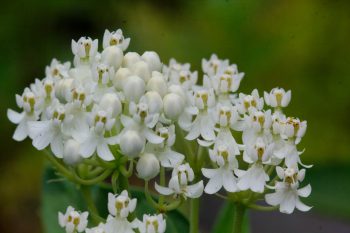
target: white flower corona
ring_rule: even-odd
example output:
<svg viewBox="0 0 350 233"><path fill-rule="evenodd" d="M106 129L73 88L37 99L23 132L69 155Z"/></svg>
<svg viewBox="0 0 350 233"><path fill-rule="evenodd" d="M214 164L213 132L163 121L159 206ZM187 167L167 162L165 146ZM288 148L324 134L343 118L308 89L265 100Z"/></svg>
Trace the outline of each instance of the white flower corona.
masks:
<svg viewBox="0 0 350 233"><path fill-rule="evenodd" d="M84 212L82 213L75 211L74 207L69 206L67 209L65 214L59 212L58 217L59 221L59 225L64 228L65 228L66 232L67 233L79 232L83 232L87 226L88 222L87 217L88 219L88 212Z"/></svg>

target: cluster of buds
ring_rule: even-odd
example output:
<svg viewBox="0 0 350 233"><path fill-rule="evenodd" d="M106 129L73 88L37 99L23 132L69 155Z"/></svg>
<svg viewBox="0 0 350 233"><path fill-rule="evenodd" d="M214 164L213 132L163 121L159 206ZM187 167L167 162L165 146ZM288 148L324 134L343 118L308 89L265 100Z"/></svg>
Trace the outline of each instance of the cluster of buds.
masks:
<svg viewBox="0 0 350 233"><path fill-rule="evenodd" d="M190 63L182 64L171 58L169 65L164 65L156 52L148 51L141 55L135 52L126 52L130 39L124 37L123 32L119 29L112 32L106 30L103 39L103 50L99 51L98 41L85 36L76 41L72 40L73 65L69 62L62 63L55 59L45 68L45 76L42 80L37 79L20 95L16 95L17 106L23 110L19 113L10 109L7 114L10 121L18 125L13 136L14 140L21 141L28 137L32 140L33 146L39 150L48 149L67 166L74 167L89 160L111 163L124 158L132 164L136 162L136 175L147 182L159 175L161 169L173 171L168 185L155 183L155 189L162 195L171 195L182 200L201 197L202 193L215 194L223 190L230 194L241 193L259 198L265 197L266 203L278 207L282 213L292 213L295 208L304 211L311 209L300 201L299 197L307 197L311 191L310 185L299 189L299 183L303 180L307 166L302 163L300 157L302 153L297 147L305 133L307 124L297 118L285 116L282 109L287 107L291 99L291 92L280 88L275 88L261 97L256 89L250 94L236 93L245 74L238 71L237 65L220 59L214 54L208 60L202 59L203 83L198 83L198 72L191 70ZM114 225L121 229L134 229L125 217L134 210L136 203L123 192L109 208L111 216L103 228ZM69 233L73 229L79 232L86 226L86 213L81 214L69 208L66 215L60 215L60 223ZM164 232L165 224L161 216L145 216L140 232ZM195 141L200 151L207 150L209 155L207 160L204 155L197 154L190 148L183 154L175 150L176 141L191 147L190 141ZM237 201L243 195L227 195ZM103 227L99 225L95 230L87 230L87 232L105 232L97 230ZM242 134L242 140L235 140L237 132ZM201 179L201 174L208 179L207 184ZM112 203L115 197L110 196L108 201ZM127 208L124 199L128 201Z"/></svg>

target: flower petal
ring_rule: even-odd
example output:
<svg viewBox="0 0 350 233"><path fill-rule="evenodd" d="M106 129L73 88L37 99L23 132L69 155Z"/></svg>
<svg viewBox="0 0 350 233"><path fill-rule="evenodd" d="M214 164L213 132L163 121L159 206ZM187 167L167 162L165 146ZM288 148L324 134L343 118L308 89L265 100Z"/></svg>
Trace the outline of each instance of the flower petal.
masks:
<svg viewBox="0 0 350 233"><path fill-rule="evenodd" d="M187 197L192 198L197 198L201 196L202 195L204 186L203 185L203 181L199 181L198 183L191 185L187 186L186 195Z"/></svg>
<svg viewBox="0 0 350 233"><path fill-rule="evenodd" d="M211 178L210 179L206 186L204 191L208 194L212 194L216 193L221 189L223 185L222 174L220 173L215 176Z"/></svg>
<svg viewBox="0 0 350 233"><path fill-rule="evenodd" d="M156 183L155 184L155 188L158 193L168 196L166 195L170 195L174 193L175 192L171 189L167 187L161 186Z"/></svg>
<svg viewBox="0 0 350 233"><path fill-rule="evenodd" d="M107 144L108 143L104 142L102 143L97 145L97 153L100 158L106 161L110 161L114 160L114 157L110 150L110 149Z"/></svg>

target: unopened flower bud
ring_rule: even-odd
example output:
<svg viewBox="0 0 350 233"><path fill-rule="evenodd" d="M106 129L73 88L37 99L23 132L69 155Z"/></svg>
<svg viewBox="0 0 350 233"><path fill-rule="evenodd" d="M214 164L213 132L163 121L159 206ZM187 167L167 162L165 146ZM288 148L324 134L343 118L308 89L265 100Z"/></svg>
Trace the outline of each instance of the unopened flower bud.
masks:
<svg viewBox="0 0 350 233"><path fill-rule="evenodd" d="M112 117L116 117L118 115L122 112L122 106L120 101L118 97L115 93L107 93L105 94L104 94L100 102L99 106L103 109L109 112L110 112Z"/></svg>
<svg viewBox="0 0 350 233"><path fill-rule="evenodd" d="M145 99L149 109L150 114L151 113L157 113L161 112L161 111L163 107L163 102L162 98L157 92L153 91L148 91L144 96Z"/></svg>
<svg viewBox="0 0 350 233"><path fill-rule="evenodd" d="M133 74L138 76L140 77L147 83L151 76L151 72L149 68L147 63L143 61L139 61L137 62L130 67L132 68L130 68Z"/></svg>
<svg viewBox="0 0 350 233"><path fill-rule="evenodd" d="M128 77L132 75L130 70L127 68L119 68L115 75L112 79L113 84L118 91L121 91L123 88L123 86L126 82Z"/></svg>
<svg viewBox="0 0 350 233"><path fill-rule="evenodd" d="M119 47L115 46L111 46L104 49L101 55L101 58L102 62L110 66L113 66L116 71L121 65L123 60L123 52Z"/></svg>
<svg viewBox="0 0 350 233"><path fill-rule="evenodd" d="M71 91L73 87L73 79L72 79L68 78L70 79L65 79L59 80L55 86L55 95L61 102L65 102L67 97Z"/></svg>
<svg viewBox="0 0 350 233"><path fill-rule="evenodd" d="M179 95L179 96L183 98L184 102L186 99L186 94L183 88L179 85L171 85L168 90L170 93L174 93Z"/></svg>
<svg viewBox="0 0 350 233"><path fill-rule="evenodd" d="M121 137L120 142L120 146L122 153L129 157L134 158L138 156L142 151L143 150L145 141L140 135L137 131L133 130L127 130Z"/></svg>
<svg viewBox="0 0 350 233"><path fill-rule="evenodd" d="M139 54L135 52L129 52L127 53L126 53L123 59L122 66L127 68L131 68L135 63L141 60L141 58Z"/></svg>
<svg viewBox="0 0 350 233"><path fill-rule="evenodd" d="M63 159L66 164L70 165L74 165L80 162L82 158L79 151L80 151L80 145L77 141L73 139L70 139L65 142L64 147Z"/></svg>
<svg viewBox="0 0 350 233"><path fill-rule="evenodd" d="M152 76L150 79L147 83L147 85L146 89L149 91L155 91L159 93L162 97L167 93L167 85L165 79L162 74L156 71L154 71L152 72Z"/></svg>
<svg viewBox="0 0 350 233"><path fill-rule="evenodd" d="M176 120L184 110L184 106L185 106L183 98L181 97L177 94L173 93L169 93L164 97L163 102L164 113L167 118L174 120Z"/></svg>
<svg viewBox="0 0 350 233"><path fill-rule="evenodd" d="M127 100L131 101L138 102L138 101L144 93L145 89L145 82L139 77L134 75L129 77L128 77L124 85L123 86L123 91Z"/></svg>
<svg viewBox="0 0 350 233"><path fill-rule="evenodd" d="M147 51L143 53L142 58L148 65L151 71L160 71L162 67L162 64L160 60L159 56L156 52L152 51Z"/></svg>
<svg viewBox="0 0 350 233"><path fill-rule="evenodd" d="M154 154L150 153L146 153L141 155L139 160L138 161L136 169L137 169L138 175L141 178L147 180L149 180L155 177L159 173L160 167L159 162Z"/></svg>

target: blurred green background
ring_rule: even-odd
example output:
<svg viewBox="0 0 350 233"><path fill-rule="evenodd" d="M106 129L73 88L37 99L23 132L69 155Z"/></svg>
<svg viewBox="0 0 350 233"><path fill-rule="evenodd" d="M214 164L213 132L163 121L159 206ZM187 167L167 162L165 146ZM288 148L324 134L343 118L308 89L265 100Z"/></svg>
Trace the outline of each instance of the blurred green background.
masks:
<svg viewBox="0 0 350 233"><path fill-rule="evenodd" d="M125 35L131 37L130 51L142 52L148 50L154 50L158 52L163 62L167 63L172 56L182 62L191 62L193 69L200 69L201 59L215 52L222 58L228 58L247 74L241 84L240 92L250 93L254 88L258 88L261 94L276 86L292 90L292 101L286 113L308 121L308 130L301 145L307 149L302 156L303 162L316 164L309 174L314 190L309 202L316 207L314 211L331 214L346 221L350 218L350 126L350 0L297 0L291 1L275 0L224 0L164 1L160 0L146 1L115 1L30 0L2 1L0 12L0 120L1 139L0 174L0 232L41 232L41 226L39 217L41 180L44 164L43 156L33 148L28 140L18 143L11 139L15 126L9 123L6 116L7 108L15 108L15 94L20 92L36 78L43 78L44 68L54 57L62 61L72 60L70 47L71 39L77 39L81 36L90 36L101 41L105 28L112 30L122 28Z"/></svg>

